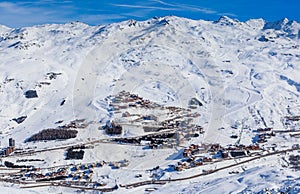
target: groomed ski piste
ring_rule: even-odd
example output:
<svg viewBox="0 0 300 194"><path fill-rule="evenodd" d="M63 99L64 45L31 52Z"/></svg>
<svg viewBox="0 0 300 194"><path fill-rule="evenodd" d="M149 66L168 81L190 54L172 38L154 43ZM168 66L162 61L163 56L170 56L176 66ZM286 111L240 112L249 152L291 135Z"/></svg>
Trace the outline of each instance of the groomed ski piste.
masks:
<svg viewBox="0 0 300 194"><path fill-rule="evenodd" d="M173 16L153 18L145 21L131 20L107 25L93 26L78 22L42 25L16 29L0 26L0 126L1 156L0 181L1 193L71 193L78 192L95 193L99 192L122 193L241 193L300 193L299 169L300 107L299 101L300 83L299 75L300 61L300 23L286 19L274 22L268 22L261 19L254 19L243 22L223 16L217 21L192 20Z"/></svg>

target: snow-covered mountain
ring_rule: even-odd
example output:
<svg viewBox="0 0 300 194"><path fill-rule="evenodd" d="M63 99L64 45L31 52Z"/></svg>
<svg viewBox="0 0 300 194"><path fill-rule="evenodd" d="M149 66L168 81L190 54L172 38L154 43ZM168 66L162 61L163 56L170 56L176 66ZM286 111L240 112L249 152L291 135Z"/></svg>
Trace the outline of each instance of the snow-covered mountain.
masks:
<svg viewBox="0 0 300 194"><path fill-rule="evenodd" d="M191 140L196 143L203 142L227 144L234 143L230 135L238 133L237 129L242 128L246 130L238 143L251 144L253 135L252 130L259 128L272 128L280 130L299 129L299 122L287 121L287 117L299 116L300 72L300 26L298 22L285 19L275 22L268 22L261 19L254 19L244 22L222 16L218 21L193 20L171 16L173 17L154 18L140 22L132 20L101 26L91 26L78 22L63 24L50 24L16 29L0 26L0 138L2 146L7 146L9 138L14 137L17 147L36 146L42 149L92 140L101 135L98 129L114 117L106 99L124 90L163 105L188 108L191 98L198 99L202 105L195 110L201 115L196 122L206 130L206 135L199 140ZM55 128L67 124L77 119L84 119L89 126L86 130L79 131L78 137L63 142L39 143L26 142L27 138L44 129ZM287 143L297 143L298 138L289 138ZM243 189L238 192L247 192L247 183L243 182ZM190 194L190 188L177 187L184 190ZM195 186L195 193L202 191L199 187ZM256 187L253 182L249 191L259 192L250 189ZM262 169L254 169L250 172L263 171ZM169 187L164 187L162 192L166 192ZM215 178L219 185L221 179Z"/></svg>

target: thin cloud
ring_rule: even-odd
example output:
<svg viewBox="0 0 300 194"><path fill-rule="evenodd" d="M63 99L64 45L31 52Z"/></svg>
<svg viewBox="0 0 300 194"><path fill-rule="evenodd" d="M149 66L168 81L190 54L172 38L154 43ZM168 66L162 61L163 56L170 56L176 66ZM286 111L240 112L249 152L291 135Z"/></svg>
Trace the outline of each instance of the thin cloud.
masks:
<svg viewBox="0 0 300 194"><path fill-rule="evenodd" d="M151 0L154 2L160 3L160 4L168 6L177 6L174 4L169 3L159 0Z"/></svg>
<svg viewBox="0 0 300 194"><path fill-rule="evenodd" d="M88 23L101 24L106 24L112 22L123 20L124 20L128 17L118 14L98 14L94 15L81 15L79 16L79 20L85 21L83 20L90 22Z"/></svg>
<svg viewBox="0 0 300 194"><path fill-rule="evenodd" d="M135 4L117 3L107 3L95 1L91 1L89 5L83 6L84 4L74 1L67 0L63 1L49 0L42 0L36 1L32 0L12 2L7 0L0 2L0 23L12 27L21 27L49 23L64 23L72 21L81 21L92 25L99 24L104 24L112 22L116 22L128 19L147 19L156 15L181 15L186 16L186 14L200 15L204 16L215 17L221 15L236 17L236 15L231 13L224 13L208 8L198 6L194 4L187 4L176 2L171 3L164 0L148 0L140 2L136 2Z"/></svg>
<svg viewBox="0 0 300 194"><path fill-rule="evenodd" d="M27 13L27 10L23 8L20 6L17 5L19 4L8 2L0 2L0 6L1 14L2 15L6 13L16 13L23 14Z"/></svg>
<svg viewBox="0 0 300 194"><path fill-rule="evenodd" d="M63 1L47 0L41 0L39 1L26 1L18 2L19 5L44 5L55 4L59 5L60 4L65 4L72 3L72 1Z"/></svg>
<svg viewBox="0 0 300 194"><path fill-rule="evenodd" d="M194 5L180 4L172 3L174 4L169 3L159 0L151 0L154 2L158 3L162 5L173 7L180 9L182 11L188 11L201 12L207 14L217 14L218 12L214 10L208 9L210 8L205 8Z"/></svg>
<svg viewBox="0 0 300 194"><path fill-rule="evenodd" d="M165 7L151 6L143 5L137 5L121 4L111 4L112 6L119 7L130 8L145 9L161 10L174 11L178 11L181 10L177 8Z"/></svg>
<svg viewBox="0 0 300 194"><path fill-rule="evenodd" d="M232 17L239 17L235 14L231 13L218 13L219 16L224 16L224 15Z"/></svg>
<svg viewBox="0 0 300 194"><path fill-rule="evenodd" d="M140 9L154 11L161 10L166 11L185 12L189 11L194 12L199 12L204 14L215 15L226 15L236 17L236 15L232 13L227 13L225 14L209 8L200 7L195 5L190 4L174 3L170 3L160 0L152 0L147 2L147 6L145 3L145 1L143 5L122 4L109 4L116 7L128 8L135 9Z"/></svg>
<svg viewBox="0 0 300 194"><path fill-rule="evenodd" d="M127 18L129 17L130 18L134 17L137 18L141 18L143 19L148 18L152 16L153 18L153 14L151 14L153 10L149 9L136 9L128 13L123 13L121 14Z"/></svg>
<svg viewBox="0 0 300 194"><path fill-rule="evenodd" d="M59 6L53 6L52 1L45 1L31 2L30 1L11 3L13 2L0 2L0 13L1 11L0 19L0 23L6 25L10 27L19 27L28 26L47 23L63 23L69 21L67 16L73 14L75 8L67 4L62 4ZM52 8L55 7L55 9Z"/></svg>

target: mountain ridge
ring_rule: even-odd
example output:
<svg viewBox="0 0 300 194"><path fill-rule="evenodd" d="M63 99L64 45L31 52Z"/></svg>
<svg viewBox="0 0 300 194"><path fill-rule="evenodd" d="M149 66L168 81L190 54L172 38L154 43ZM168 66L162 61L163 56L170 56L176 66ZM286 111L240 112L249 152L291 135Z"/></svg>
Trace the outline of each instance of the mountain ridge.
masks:
<svg viewBox="0 0 300 194"><path fill-rule="evenodd" d="M117 22L109 24L103 25L102 24L96 25L90 25L86 23L78 21L68 22L66 23L42 24L30 26L17 28L14 28L3 25L0 24L0 33L4 33L2 31L7 32L5 31L11 30L15 30L33 27L42 28L42 27L59 26L72 26L77 25L93 27L108 26L119 23L129 23L133 21L136 22L141 23L146 22L150 22L154 20L163 20L168 19L172 20L178 18L176 19L181 19L193 21L206 21L201 19L197 20L175 16L164 16L160 17L154 17L150 19L142 21L133 20L133 19L126 20L122 22ZM214 21L209 21L207 22L219 23L223 23L229 25L231 25L235 23L248 23L251 21L262 21L266 24L265 25L264 29L269 29L271 28L277 30L282 30L280 29L287 27L285 26L290 26L294 24L299 26L299 22L295 20L289 20L288 18L284 18L280 20L274 21L268 21L261 18L255 19L250 19L242 22L237 19L233 19L225 15L220 17L218 20Z"/></svg>

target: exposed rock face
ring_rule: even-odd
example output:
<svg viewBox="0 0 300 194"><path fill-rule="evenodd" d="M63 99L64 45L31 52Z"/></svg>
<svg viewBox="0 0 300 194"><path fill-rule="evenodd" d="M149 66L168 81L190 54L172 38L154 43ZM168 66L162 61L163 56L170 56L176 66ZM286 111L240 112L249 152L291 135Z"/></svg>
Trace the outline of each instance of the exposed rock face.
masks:
<svg viewBox="0 0 300 194"><path fill-rule="evenodd" d="M26 98L38 98L37 92L34 90L29 90L24 93L24 94Z"/></svg>
<svg viewBox="0 0 300 194"><path fill-rule="evenodd" d="M196 108L198 106L203 106L203 104L196 98L192 98L189 102L189 107L192 108L192 107Z"/></svg>
<svg viewBox="0 0 300 194"><path fill-rule="evenodd" d="M17 118L11 119L14 121L18 123L19 124L23 122L27 117L28 116L22 116Z"/></svg>

